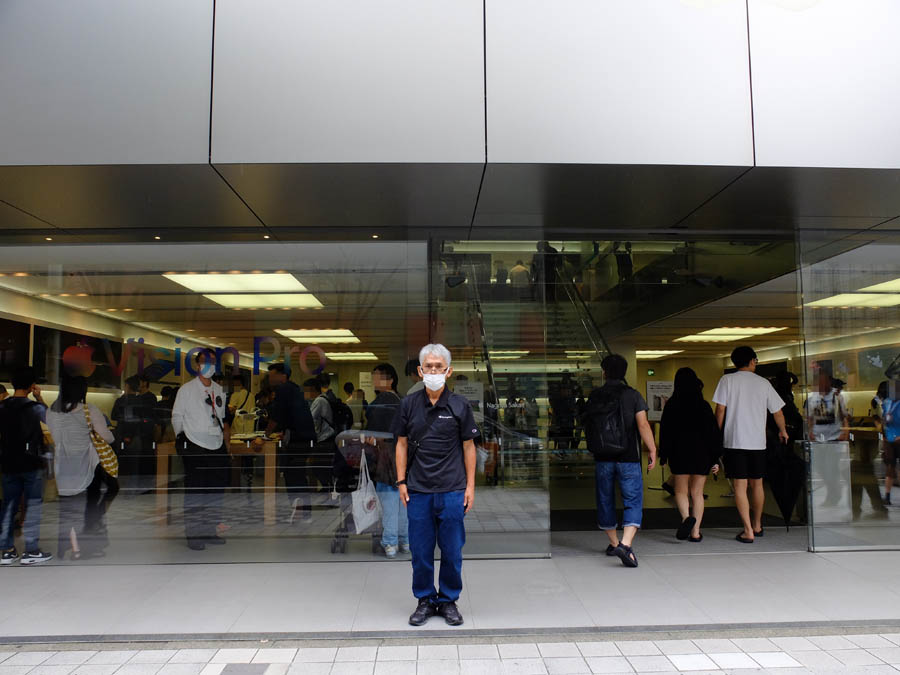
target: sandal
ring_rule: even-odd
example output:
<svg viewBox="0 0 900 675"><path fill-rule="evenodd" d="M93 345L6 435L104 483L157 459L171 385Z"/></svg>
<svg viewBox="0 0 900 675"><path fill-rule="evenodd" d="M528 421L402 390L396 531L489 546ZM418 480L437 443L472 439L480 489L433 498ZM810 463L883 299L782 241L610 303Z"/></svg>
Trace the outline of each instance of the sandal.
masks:
<svg viewBox="0 0 900 675"><path fill-rule="evenodd" d="M624 566L632 568L638 567L638 562L636 556L633 551L632 547L620 543L613 553L620 558Z"/></svg>
<svg viewBox="0 0 900 675"><path fill-rule="evenodd" d="M742 536L742 533L738 533L735 538L738 542L746 544L750 544L754 543L754 539L749 539Z"/></svg>
<svg viewBox="0 0 900 675"><path fill-rule="evenodd" d="M760 531L756 532L754 532L754 537L763 537L764 535L764 529L761 528Z"/></svg>
<svg viewBox="0 0 900 675"><path fill-rule="evenodd" d="M701 542L703 539L703 535L701 534L697 537L689 536L687 540L690 542L697 543Z"/></svg>
<svg viewBox="0 0 900 675"><path fill-rule="evenodd" d="M616 547L611 544L609 544L606 549L605 555L610 556L614 556L616 555L615 551Z"/></svg>
<svg viewBox="0 0 900 675"><path fill-rule="evenodd" d="M692 516L687 516L682 522L677 529L675 538L682 541L687 539L696 523L696 518Z"/></svg>

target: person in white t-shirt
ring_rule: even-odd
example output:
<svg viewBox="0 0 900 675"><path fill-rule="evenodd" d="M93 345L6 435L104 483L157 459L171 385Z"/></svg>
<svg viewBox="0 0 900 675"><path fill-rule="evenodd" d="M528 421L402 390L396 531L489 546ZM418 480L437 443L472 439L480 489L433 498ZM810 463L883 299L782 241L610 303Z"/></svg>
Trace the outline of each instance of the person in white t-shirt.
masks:
<svg viewBox="0 0 900 675"><path fill-rule="evenodd" d="M810 393L805 404L809 440L822 443L848 440L850 421L848 407L841 393L834 385L834 381L830 373L824 369L820 369L817 378L817 390ZM839 504L843 491L840 479L840 453L833 447L823 445L820 451L822 472L826 488L825 506L831 506Z"/></svg>
<svg viewBox="0 0 900 675"><path fill-rule="evenodd" d="M230 458L226 447L230 437L230 417L227 412L223 388L211 379L215 370L215 357L211 349L207 349L195 355L197 376L178 389L172 412L172 423L176 438L176 447L183 461L185 473L184 522L188 547L194 550L203 550L208 544L225 544L225 539L218 536L217 527L221 520L221 510L224 490L230 478Z"/></svg>
<svg viewBox="0 0 900 675"><path fill-rule="evenodd" d="M732 351L731 359L738 371L722 376L713 397L717 422L723 431L724 462L727 476L733 480L736 504L744 530L735 537L740 543L753 543L755 537L763 536L762 515L765 497L763 482L765 470L766 430L767 412L771 412L779 430L779 439L784 443L789 442L782 410L784 403L767 379L755 374L758 358L750 346L739 346ZM748 499L748 484L751 494Z"/></svg>

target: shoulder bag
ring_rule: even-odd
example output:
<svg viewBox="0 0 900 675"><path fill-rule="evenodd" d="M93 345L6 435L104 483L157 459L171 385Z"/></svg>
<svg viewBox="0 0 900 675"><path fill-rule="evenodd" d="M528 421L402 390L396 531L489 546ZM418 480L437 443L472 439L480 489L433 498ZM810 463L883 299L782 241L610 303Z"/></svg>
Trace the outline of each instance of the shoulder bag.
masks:
<svg viewBox="0 0 900 675"><path fill-rule="evenodd" d="M92 424L87 404L83 403L83 408L87 422L92 444L99 457L100 463L106 473L115 478L118 476L118 460L116 455L112 448L95 430Z"/></svg>

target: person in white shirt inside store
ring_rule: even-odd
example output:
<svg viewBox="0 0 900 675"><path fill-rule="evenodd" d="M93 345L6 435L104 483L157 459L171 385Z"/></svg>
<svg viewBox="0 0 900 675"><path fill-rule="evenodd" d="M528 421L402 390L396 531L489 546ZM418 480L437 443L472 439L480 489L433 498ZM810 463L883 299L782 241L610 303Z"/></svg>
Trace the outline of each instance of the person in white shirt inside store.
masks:
<svg viewBox="0 0 900 675"><path fill-rule="evenodd" d="M723 430L724 463L727 477L733 480L736 506L744 528L735 538L738 542L750 544L758 537L763 536L762 515L765 498L764 486L767 412L771 413L777 426L780 442L787 443L789 438L782 409L785 403L769 382L755 373L758 361L755 351L750 346L738 346L733 351L730 358L738 371L722 376L712 398L716 406L715 414L719 428ZM748 499L748 485L751 493Z"/></svg>
<svg viewBox="0 0 900 675"><path fill-rule="evenodd" d="M203 550L208 544L225 544L225 539L217 535L217 526L221 520L223 493L230 474L230 460L227 448L230 440L230 419L227 415L224 392L221 386L211 380L215 370L215 357L212 350L206 349L196 354L195 359L197 376L179 389L172 413L172 423L176 436L176 448L184 463L185 475L184 522L188 547L194 550Z"/></svg>
<svg viewBox="0 0 900 675"><path fill-rule="evenodd" d="M839 389L833 385L837 382L825 368L820 368L817 377L817 390L810 393L805 405L809 440L822 443L849 440L850 418L847 405ZM840 481L839 454L832 449L825 449L824 454L826 496L824 505L834 506L839 502L843 491Z"/></svg>

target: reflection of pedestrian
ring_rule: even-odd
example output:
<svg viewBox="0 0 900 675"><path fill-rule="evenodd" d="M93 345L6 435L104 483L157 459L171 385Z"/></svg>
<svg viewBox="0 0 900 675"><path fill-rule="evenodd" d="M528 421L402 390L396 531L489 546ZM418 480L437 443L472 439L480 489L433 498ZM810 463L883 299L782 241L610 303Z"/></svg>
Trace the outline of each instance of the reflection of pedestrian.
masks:
<svg viewBox="0 0 900 675"><path fill-rule="evenodd" d="M298 517L305 522L311 520L311 498L309 493L312 489L307 477L308 461L314 457L315 428L309 406L300 387L290 380L290 374L284 363L273 363L268 366L268 382L274 393L266 430L267 435L278 433L282 434L277 455L278 467L283 474L287 495L293 498L290 520L291 524ZM327 467L315 469L316 475L323 487L327 485L328 477ZM256 439L257 446L262 443L262 439Z"/></svg>
<svg viewBox="0 0 900 675"><path fill-rule="evenodd" d="M0 470L2 474L3 499L0 520L0 548L2 552L0 564L9 565L20 559L14 545L14 520L23 496L25 500L25 516L23 526L25 549L20 561L22 565L40 564L51 559L53 555L40 551L39 541L43 495L43 462L44 444L41 422L46 412L46 406L43 402L40 389L35 382L34 369L28 365L17 369L12 375L13 395L0 402ZM34 400L29 399L30 394L34 396Z"/></svg>
<svg viewBox="0 0 900 675"><path fill-rule="evenodd" d="M223 493L229 477L230 460L226 445L226 436L230 434L230 426L226 419L226 411L223 388L211 379L215 367L210 350L198 352L195 357L198 375L179 389L172 414L173 427L176 434L176 446L182 458L185 472L184 523L188 547L194 550L202 550L209 544L224 544L225 540L217 535L216 527L221 520Z"/></svg>
<svg viewBox="0 0 900 675"><path fill-rule="evenodd" d="M557 298L556 290L558 283L558 273L561 263L559 251L547 241L538 241L537 246L537 254L532 264L532 275L536 289L543 286L544 290L544 301L553 303Z"/></svg>
<svg viewBox="0 0 900 675"><path fill-rule="evenodd" d="M398 379L397 373L393 366L387 363L382 363L373 368L373 386L377 395L369 406L367 429L380 435L370 438L369 443L377 448L376 455L377 459L374 469L376 488L382 507L382 518L383 528L381 543L387 557L394 558L398 552L409 553L408 520L405 505L401 505L397 481L395 454L395 440L390 433L401 402L397 389Z"/></svg>
<svg viewBox="0 0 900 675"><path fill-rule="evenodd" d="M100 553L108 542L103 518L119 490L118 480L106 472L101 464L91 437L92 430L108 443L114 443L114 437L107 427L103 414L95 405L86 403L87 379L81 376L62 379L59 396L47 414L47 424L54 441L55 476L59 495L59 525L57 554L61 559L69 549L73 559Z"/></svg>
<svg viewBox="0 0 900 675"><path fill-rule="evenodd" d="M833 386L834 380L826 370L820 369L817 379L818 390L810 393L805 405L810 441L825 443L849 440L849 416L846 405L840 392ZM825 449L825 456L820 464L824 470L823 478L826 485L826 497L824 505L831 506L839 503L843 493L843 488L840 481L840 454L834 447Z"/></svg>
<svg viewBox="0 0 900 675"><path fill-rule="evenodd" d="M884 451L885 463L889 465L892 477L895 463L900 456L900 401L895 394L885 399L882 403L882 425L884 437ZM891 501L887 478L885 479L886 493L884 503L890 505Z"/></svg>
<svg viewBox="0 0 900 675"><path fill-rule="evenodd" d="M495 280L498 285L505 285L507 281L508 275L509 273L504 264L503 261L498 261L496 267Z"/></svg>
<svg viewBox="0 0 900 675"><path fill-rule="evenodd" d="M530 287L531 277L528 267L524 263L520 258L510 270L509 275L510 284L513 288L522 289L526 289Z"/></svg>

